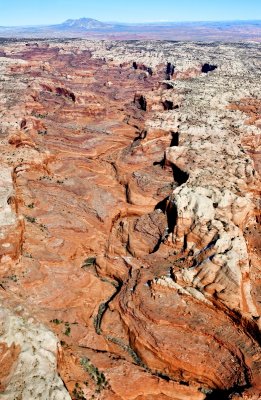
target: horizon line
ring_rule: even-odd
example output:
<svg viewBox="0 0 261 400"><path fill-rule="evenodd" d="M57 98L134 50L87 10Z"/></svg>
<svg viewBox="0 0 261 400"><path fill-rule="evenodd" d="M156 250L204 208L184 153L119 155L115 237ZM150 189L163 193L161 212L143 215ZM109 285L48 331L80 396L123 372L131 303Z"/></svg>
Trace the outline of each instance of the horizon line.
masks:
<svg viewBox="0 0 261 400"><path fill-rule="evenodd" d="M53 23L36 24L16 25L0 25L0 27L8 28L27 27L35 27L39 26L40 27L58 25L62 24L69 20L77 21L78 20L85 19L89 19L104 23L111 24L138 25L154 24L159 23L157 24L179 23L202 23L213 22L211 23L218 22L261 22L261 19L224 19L194 20L165 20L145 21L139 22L113 21L109 21L101 20L96 18L88 17L80 17L78 18L69 18L61 22Z"/></svg>

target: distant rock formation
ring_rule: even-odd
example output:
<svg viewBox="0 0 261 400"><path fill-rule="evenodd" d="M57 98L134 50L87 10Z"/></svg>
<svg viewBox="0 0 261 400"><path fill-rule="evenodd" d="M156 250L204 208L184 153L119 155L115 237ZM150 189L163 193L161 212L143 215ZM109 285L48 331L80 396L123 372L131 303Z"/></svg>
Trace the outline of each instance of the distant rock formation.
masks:
<svg viewBox="0 0 261 400"><path fill-rule="evenodd" d="M113 25L106 23L104 23L94 19L90 18L81 18L79 19L69 19L62 23L63 24L57 25L62 29L76 29L87 30L96 29L109 28Z"/></svg>

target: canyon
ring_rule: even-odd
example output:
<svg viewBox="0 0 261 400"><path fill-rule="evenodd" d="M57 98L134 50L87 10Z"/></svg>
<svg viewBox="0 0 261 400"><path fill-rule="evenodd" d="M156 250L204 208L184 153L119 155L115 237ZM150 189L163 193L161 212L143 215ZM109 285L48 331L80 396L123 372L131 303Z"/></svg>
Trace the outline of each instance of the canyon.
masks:
<svg viewBox="0 0 261 400"><path fill-rule="evenodd" d="M24 40L4 40L0 42L0 297L0 399L105 400L172 400L261 399L260 311L261 307L260 220L261 116L259 43L210 43L158 41Z"/></svg>

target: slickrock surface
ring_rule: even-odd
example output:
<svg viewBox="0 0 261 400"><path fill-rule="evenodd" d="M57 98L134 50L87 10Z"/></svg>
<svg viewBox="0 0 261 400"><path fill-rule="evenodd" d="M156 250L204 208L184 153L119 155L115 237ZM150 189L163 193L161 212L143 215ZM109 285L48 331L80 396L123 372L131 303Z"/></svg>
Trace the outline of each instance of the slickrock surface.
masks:
<svg viewBox="0 0 261 400"><path fill-rule="evenodd" d="M261 118L259 44L209 44L164 42L54 41L2 43L0 50L0 318L0 399L9 400L54 399L146 400L261 399L260 308L261 304L260 225Z"/></svg>

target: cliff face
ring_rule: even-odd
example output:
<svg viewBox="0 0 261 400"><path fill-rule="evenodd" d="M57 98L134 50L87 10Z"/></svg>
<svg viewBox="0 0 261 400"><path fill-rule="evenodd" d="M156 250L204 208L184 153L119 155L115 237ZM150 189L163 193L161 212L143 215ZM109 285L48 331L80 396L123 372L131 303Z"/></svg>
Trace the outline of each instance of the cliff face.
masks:
<svg viewBox="0 0 261 400"><path fill-rule="evenodd" d="M1 47L0 138L0 293L1 307L0 356L5 372L0 374L0 397L4 399L54 399L86 399L153 400L177 399L184 400L219 399L259 399L261 394L260 325L260 210L259 206L260 168L260 79L256 44L206 45L197 43L52 41L36 43L7 43Z"/></svg>

